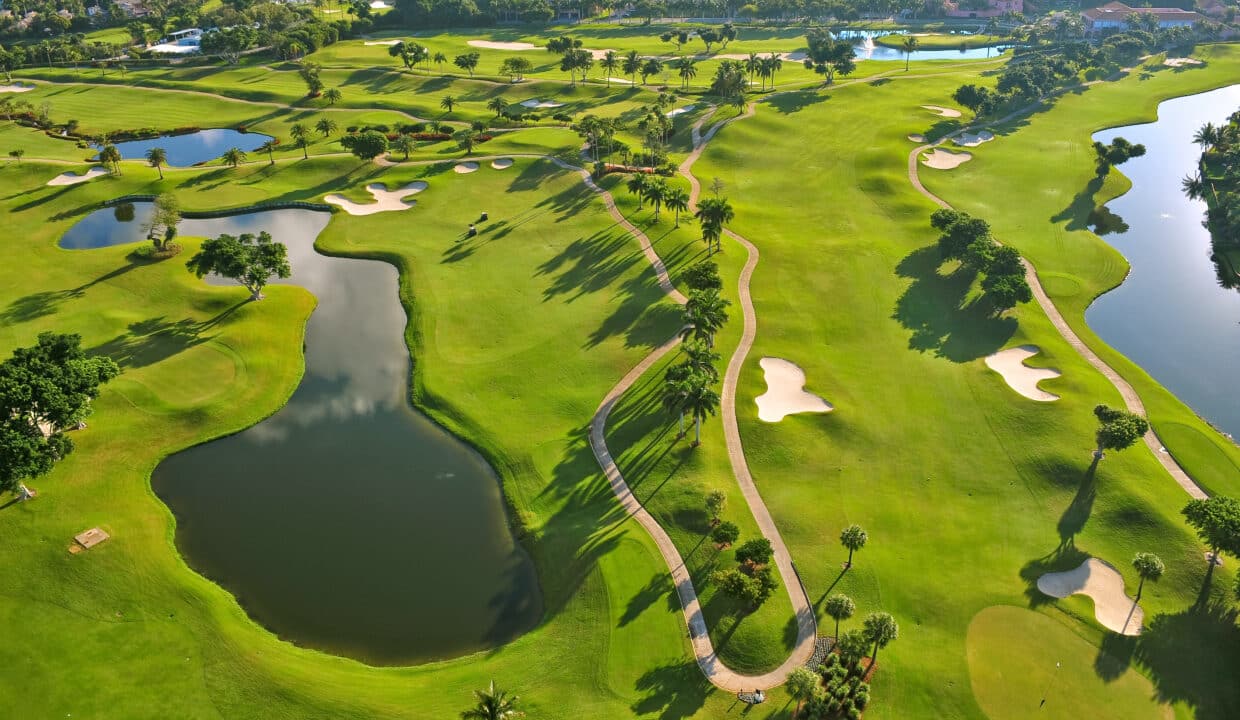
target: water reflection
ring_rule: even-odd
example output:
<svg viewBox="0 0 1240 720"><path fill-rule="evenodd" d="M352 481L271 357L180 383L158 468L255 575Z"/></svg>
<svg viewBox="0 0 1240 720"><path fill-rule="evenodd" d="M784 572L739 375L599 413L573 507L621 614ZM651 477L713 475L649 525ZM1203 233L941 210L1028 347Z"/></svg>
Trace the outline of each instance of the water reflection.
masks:
<svg viewBox="0 0 1240 720"><path fill-rule="evenodd" d="M150 148L159 147L166 151L167 165L177 167L189 166L219 158L226 151L235 147L247 153L257 150L272 137L258 133L241 132L233 129L207 129L187 134L163 136L154 138L113 143L125 159L142 159Z"/></svg>

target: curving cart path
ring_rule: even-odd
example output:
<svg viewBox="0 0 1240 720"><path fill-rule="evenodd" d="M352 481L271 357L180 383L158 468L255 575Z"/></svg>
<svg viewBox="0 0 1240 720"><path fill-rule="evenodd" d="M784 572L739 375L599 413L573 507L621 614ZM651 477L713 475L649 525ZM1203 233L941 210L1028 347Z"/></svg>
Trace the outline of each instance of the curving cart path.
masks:
<svg viewBox="0 0 1240 720"><path fill-rule="evenodd" d="M1144 416L1146 412L1141 398L1132 385L1093 351L1075 332L1046 293L1032 264L1023 258L1026 279L1038 304L1064 339L1091 365L1105 376L1119 392L1128 411ZM920 145L911 152L908 159L908 179L918 192L942 208L954 209L949 203L931 192L921 183L919 176L919 157L922 152L936 147L964 132L1002 123L1012 118L1030 111L1039 104L1035 104L988 123L968 125L931 143ZM1143 438L1145 444L1168 473L1191 497L1201 499L1208 497L1207 493L1194 481L1169 453L1152 427Z"/></svg>

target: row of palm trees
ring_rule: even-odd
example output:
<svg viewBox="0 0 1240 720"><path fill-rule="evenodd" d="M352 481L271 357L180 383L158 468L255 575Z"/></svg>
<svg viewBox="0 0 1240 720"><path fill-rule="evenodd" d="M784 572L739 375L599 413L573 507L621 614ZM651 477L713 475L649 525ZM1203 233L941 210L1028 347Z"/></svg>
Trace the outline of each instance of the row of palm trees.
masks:
<svg viewBox="0 0 1240 720"><path fill-rule="evenodd" d="M626 184L628 191L637 197L639 210L643 207L646 202L650 203L654 211L653 221L657 223L659 218L660 209L664 207L675 213L675 227L679 227L680 214L689 210L689 193L682 188L670 186L665 179L644 173L634 173L629 179Z"/></svg>
<svg viewBox="0 0 1240 720"><path fill-rule="evenodd" d="M719 294L722 286L716 263L704 260L688 270L683 277L689 288L688 299L684 307L684 324L682 334L681 361L665 370L662 403L665 410L678 417L678 439L685 436L685 415L693 417L695 428L694 448L700 444L702 421L708 416L714 415L720 404L720 397L714 388L719 383L720 375L716 364L721 358L713 349L713 338L728 320L727 307L731 304Z"/></svg>

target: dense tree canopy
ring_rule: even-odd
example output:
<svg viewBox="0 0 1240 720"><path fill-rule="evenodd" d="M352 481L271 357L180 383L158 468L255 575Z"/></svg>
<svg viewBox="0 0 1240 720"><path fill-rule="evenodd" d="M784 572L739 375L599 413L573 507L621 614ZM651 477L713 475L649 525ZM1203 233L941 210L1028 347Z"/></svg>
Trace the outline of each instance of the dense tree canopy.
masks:
<svg viewBox="0 0 1240 720"><path fill-rule="evenodd" d="M208 274L214 274L235 280L251 291L251 300L262 300L262 290L273 277L288 278L292 273L287 258L287 250L284 244L272 241L271 236L265 231L256 236L248 233L236 236L226 234L204 241L200 250L187 263L187 268L200 278Z"/></svg>

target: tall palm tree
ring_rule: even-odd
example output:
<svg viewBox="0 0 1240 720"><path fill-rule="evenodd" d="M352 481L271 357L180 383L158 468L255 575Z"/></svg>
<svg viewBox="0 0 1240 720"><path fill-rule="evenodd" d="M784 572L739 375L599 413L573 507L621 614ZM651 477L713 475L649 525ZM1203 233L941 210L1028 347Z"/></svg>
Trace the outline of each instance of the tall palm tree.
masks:
<svg viewBox="0 0 1240 720"><path fill-rule="evenodd" d="M622 69L625 74L630 76L632 82L635 83L637 73L641 70L642 62L640 54L635 50L630 50L624 57L622 65Z"/></svg>
<svg viewBox="0 0 1240 720"><path fill-rule="evenodd" d="M690 293L684 308L684 316L685 328L681 331L683 338L706 342L707 347L713 347L713 338L716 333L728 320L727 307L731 306L729 301L721 297L717 290L701 290Z"/></svg>
<svg viewBox="0 0 1240 720"><path fill-rule="evenodd" d="M695 214L702 226L703 238L708 243L708 251L713 241L721 249L721 236L723 227L734 218L735 213L726 197L716 197L702 199Z"/></svg>
<svg viewBox="0 0 1240 720"><path fill-rule="evenodd" d="M120 175L120 162L122 157L119 151L113 144L104 145L99 154L99 162L109 166L111 174Z"/></svg>
<svg viewBox="0 0 1240 720"><path fill-rule="evenodd" d="M852 617L856 609L854 601L848 596L843 594L838 593L828 598L824 607L826 614L834 619L835 623L835 631L834 636L838 641L839 635L839 625L842 620L846 620Z"/></svg>
<svg viewBox="0 0 1240 720"><path fill-rule="evenodd" d="M405 162L409 159L410 152L416 149L416 141L410 134L400 134L393 142L392 146L395 150L403 152Z"/></svg>
<svg viewBox="0 0 1240 720"><path fill-rule="evenodd" d="M693 373L691 368L683 364L679 364L669 367L665 373L661 403L664 409L678 416L678 438L682 438L685 434L684 425L684 416L686 409L686 399L688 395L690 386L690 379Z"/></svg>
<svg viewBox="0 0 1240 720"><path fill-rule="evenodd" d="M892 616L885 612L870 613L863 621L863 631L866 637L873 645L870 668L874 666L879 650L898 638L898 625Z"/></svg>
<svg viewBox="0 0 1240 720"><path fill-rule="evenodd" d="M145 156L149 165L157 169L161 181L164 177L162 171L162 167L167 161L167 155L165 149L158 147L152 147L146 152Z"/></svg>
<svg viewBox="0 0 1240 720"><path fill-rule="evenodd" d="M793 716L799 715L804 702L810 699L822 684L822 677L807 667L797 667L786 678L786 688L790 696L797 701L797 706Z"/></svg>
<svg viewBox="0 0 1240 720"><path fill-rule="evenodd" d="M247 161L247 154L238 148L234 147L225 151L222 157L224 162L234 168Z"/></svg>
<svg viewBox="0 0 1240 720"><path fill-rule="evenodd" d="M682 188L678 187L674 187L668 189L663 198L663 203L665 207L675 213L675 228L679 227L679 214L688 210L689 206L689 193Z"/></svg>
<svg viewBox="0 0 1240 720"><path fill-rule="evenodd" d="M440 102L440 107L444 109L448 114L452 113L456 103L455 97L451 95L445 95Z"/></svg>
<svg viewBox="0 0 1240 720"><path fill-rule="evenodd" d="M760 56L755 52L751 52L743 62L745 71L751 81L760 68Z"/></svg>
<svg viewBox="0 0 1240 720"><path fill-rule="evenodd" d="M649 183L646 193L646 197L650 200L654 207L654 214L653 219L657 224L659 217L659 213L665 198L669 189L664 179L658 178Z"/></svg>
<svg viewBox="0 0 1240 720"><path fill-rule="evenodd" d="M323 92L323 97L329 106L333 106L342 99L342 92L337 88L329 88Z"/></svg>
<svg viewBox="0 0 1240 720"><path fill-rule="evenodd" d="M279 140L274 138L267 141L259 147L259 151L266 152L269 158L269 165L274 165L273 151L279 144Z"/></svg>
<svg viewBox="0 0 1240 720"><path fill-rule="evenodd" d="M868 534L858 525L854 524L845 528L841 533L840 540L842 545L849 550L849 555L845 565L846 569L851 567L853 555L855 551L863 548L868 540Z"/></svg>
<svg viewBox="0 0 1240 720"><path fill-rule="evenodd" d="M709 415L714 415L720 404L719 396L712 387L708 377L700 375L694 375L690 379L684 401L686 409L694 419L695 427L695 439L693 445L695 447L701 445L700 434L702 420Z"/></svg>
<svg viewBox="0 0 1240 720"><path fill-rule="evenodd" d="M687 87L689 80L695 78L697 73L695 66L697 61L689 57L685 57L678 60L676 66L678 74L682 81L682 87Z"/></svg>
<svg viewBox="0 0 1240 720"><path fill-rule="evenodd" d="M773 52L766 60L764 68L771 83L771 89L775 88L775 75L782 69L783 61L779 54Z"/></svg>
<svg viewBox="0 0 1240 720"><path fill-rule="evenodd" d="M901 42L901 47L906 56L906 72L908 71L912 53L917 49L920 43L918 38L911 36L905 36Z"/></svg>
<svg viewBox="0 0 1240 720"><path fill-rule="evenodd" d="M524 713L516 709L519 698L514 695L510 695L505 691L496 687L495 683L492 679L487 690L483 691L474 691L477 702L474 708L461 712L461 720L513 720L524 716Z"/></svg>
<svg viewBox="0 0 1240 720"><path fill-rule="evenodd" d="M620 64L620 59L616 52L609 49L599 61L600 67L607 73L606 81L607 88L610 86L611 75Z"/></svg>
<svg viewBox="0 0 1240 720"><path fill-rule="evenodd" d="M626 186L629 192L637 196L639 210L643 205L646 193L650 183L650 177L644 173L639 172L631 175L627 181Z"/></svg>
<svg viewBox="0 0 1240 720"><path fill-rule="evenodd" d="M498 118L502 116L508 107L508 102L501 96L497 95L488 102L486 107L496 113L496 117Z"/></svg>
<svg viewBox="0 0 1240 720"><path fill-rule="evenodd" d="M1144 584L1147 579L1157 581L1162 575L1165 569L1164 562L1155 554L1146 552L1136 553L1132 561L1133 566L1139 574L1140 582L1136 598L1138 602L1141 598Z"/></svg>
<svg viewBox="0 0 1240 720"><path fill-rule="evenodd" d="M308 159L308 153L307 149L309 142L309 132L304 124L300 123L295 123L289 128L290 135L297 146L303 149L303 159Z"/></svg>
<svg viewBox="0 0 1240 720"><path fill-rule="evenodd" d="M436 52L433 56L432 60L437 66L442 71L442 66L448 59L444 53L440 52Z"/></svg>
<svg viewBox="0 0 1240 720"><path fill-rule="evenodd" d="M689 373L706 375L713 382L719 382L719 374L715 363L720 360L721 356L703 343L695 340L684 344L681 349L685 359L673 367L686 368Z"/></svg>
<svg viewBox="0 0 1240 720"><path fill-rule="evenodd" d="M1205 149L1213 146L1217 144L1221 135L1220 129L1212 123L1208 122L1193 135L1193 142Z"/></svg>
<svg viewBox="0 0 1240 720"><path fill-rule="evenodd" d="M1183 192L1191 199L1199 200L1204 198L1205 183L1200 173L1196 173L1182 179L1181 184Z"/></svg>
<svg viewBox="0 0 1240 720"><path fill-rule="evenodd" d="M336 122L330 118L324 117L317 122L315 126L316 131L324 136L325 138L328 137L337 131L338 127Z"/></svg>

